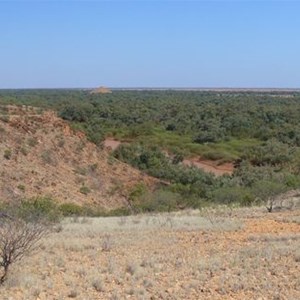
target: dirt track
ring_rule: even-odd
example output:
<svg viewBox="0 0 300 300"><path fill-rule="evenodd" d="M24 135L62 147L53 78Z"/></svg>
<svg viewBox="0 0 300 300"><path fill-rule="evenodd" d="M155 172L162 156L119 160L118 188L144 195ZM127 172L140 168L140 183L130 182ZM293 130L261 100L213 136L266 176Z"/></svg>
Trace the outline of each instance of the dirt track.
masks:
<svg viewBox="0 0 300 300"><path fill-rule="evenodd" d="M205 171L206 172L210 172L216 175L216 176L220 176L226 174L232 174L234 167L232 163L227 163L218 165L217 162L208 160L185 159L183 162L184 165L191 166L193 165Z"/></svg>

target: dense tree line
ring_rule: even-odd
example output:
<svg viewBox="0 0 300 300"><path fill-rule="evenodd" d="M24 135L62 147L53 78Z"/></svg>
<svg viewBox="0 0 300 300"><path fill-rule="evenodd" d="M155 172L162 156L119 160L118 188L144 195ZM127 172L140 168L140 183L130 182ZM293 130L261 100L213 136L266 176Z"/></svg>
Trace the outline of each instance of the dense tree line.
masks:
<svg viewBox="0 0 300 300"><path fill-rule="evenodd" d="M264 141L274 138L285 144L296 146L300 146L300 125L298 121L300 113L300 94L295 94L280 92L267 93L243 92L210 92L188 91L115 91L110 94L92 94L84 90L48 90L0 90L0 103L30 104L35 106L50 107L58 110L60 115L67 120L84 124L86 128L100 122L103 131L115 134L124 131L129 135L142 133L145 128L157 127L181 135L189 135L195 143L214 143L232 138L242 139L247 138L253 138Z"/></svg>
<svg viewBox="0 0 300 300"><path fill-rule="evenodd" d="M112 136L131 143L119 147L114 156L158 178L167 181L171 184L163 189L168 191L168 198L173 192L176 201L171 202L179 205L197 206L204 201L231 202L240 202L250 204L263 198L268 194L277 193L300 186L300 122L300 94L293 92L214 92L192 91L114 91L110 94L92 94L87 90L1 90L0 95L0 104L23 104L55 109L62 118L69 121L73 127L85 131L91 141L100 145L106 136ZM235 161L237 166L233 174L217 178L198 169L187 167L181 164L182 158L196 154L211 159Z"/></svg>

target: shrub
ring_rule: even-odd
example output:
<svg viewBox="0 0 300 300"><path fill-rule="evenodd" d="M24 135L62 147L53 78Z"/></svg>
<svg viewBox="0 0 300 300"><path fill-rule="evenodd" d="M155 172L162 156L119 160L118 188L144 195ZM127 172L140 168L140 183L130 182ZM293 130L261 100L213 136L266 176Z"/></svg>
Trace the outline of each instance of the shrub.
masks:
<svg viewBox="0 0 300 300"><path fill-rule="evenodd" d="M134 205L134 207L133 207L135 211L150 212L158 211L158 212L162 211L166 211L171 212L169 211L174 210L177 208L181 198L179 194L174 193L170 191L162 190L158 190L153 193L149 193L144 196L140 201L139 203Z"/></svg>
<svg viewBox="0 0 300 300"><path fill-rule="evenodd" d="M24 155L27 156L29 151L28 150L27 148L23 146L23 147L20 148L20 152Z"/></svg>
<svg viewBox="0 0 300 300"><path fill-rule="evenodd" d="M52 199L49 197L35 197L37 198L32 198L28 200L23 200L18 207L17 213L19 218L20 217L26 220L42 220L46 221L50 223L54 223L59 221L61 217L58 207L57 203Z"/></svg>
<svg viewBox="0 0 300 300"><path fill-rule="evenodd" d="M251 147L243 154L243 158L249 160L253 165L260 166L270 165L273 166L282 166L290 162L293 158L292 153L293 153L293 149L287 145L279 142L273 139L260 145Z"/></svg>
<svg viewBox="0 0 300 300"><path fill-rule="evenodd" d="M98 164L96 163L89 165L88 168L90 172L95 172L98 168Z"/></svg>
<svg viewBox="0 0 300 300"><path fill-rule="evenodd" d="M283 193L287 190L286 186L283 184L271 181L261 181L256 183L253 187L253 191L254 195L264 203L265 203L268 212L272 212L276 200L276 196Z"/></svg>
<svg viewBox="0 0 300 300"><path fill-rule="evenodd" d="M55 166L57 165L57 162L54 156L52 151L50 150L46 150L42 152L41 157L44 163Z"/></svg>
<svg viewBox="0 0 300 300"><path fill-rule="evenodd" d="M35 249L39 240L47 233L48 229L43 223L37 222L28 222L21 219L2 214L2 217L0 214L0 267L1 271L0 278L0 284L3 284L7 277L10 266L17 261L21 259Z"/></svg>
<svg viewBox="0 0 300 300"><path fill-rule="evenodd" d="M79 191L81 193L85 195L89 194L91 192L90 188L89 188L86 186L82 186Z"/></svg>
<svg viewBox="0 0 300 300"><path fill-rule="evenodd" d="M33 147L37 145L38 144L38 140L34 137L29 137L31 138L28 138L27 142L30 147Z"/></svg>
<svg viewBox="0 0 300 300"><path fill-rule="evenodd" d="M193 138L193 142L201 144L208 143L214 143L218 141L218 140L217 136L210 132L202 132Z"/></svg>
<svg viewBox="0 0 300 300"><path fill-rule="evenodd" d="M2 207L0 214L0 285L3 284L7 277L11 265L27 256L29 254L34 250L38 248L38 243L40 239L50 232L54 223L49 221L49 210L48 206L42 206L49 201L40 201L36 200L31 202L22 202L21 204ZM46 214L41 214L42 211L47 212Z"/></svg>
<svg viewBox="0 0 300 300"><path fill-rule="evenodd" d="M82 215L84 213L84 209L80 206L73 203L64 203L59 206L59 210L62 214L63 216L67 216Z"/></svg>
<svg viewBox="0 0 300 300"><path fill-rule="evenodd" d="M202 157L209 160L219 160L224 159L224 152L223 152L219 150L208 150L203 152Z"/></svg>
<svg viewBox="0 0 300 300"><path fill-rule="evenodd" d="M255 198L251 193L249 189L241 187L223 187L214 191L212 194L213 199L217 202L223 204L231 204L238 203L244 205L250 205L254 203L255 199Z"/></svg>
<svg viewBox="0 0 300 300"><path fill-rule="evenodd" d="M21 184L16 187L23 192L25 191L25 186Z"/></svg>
<svg viewBox="0 0 300 300"><path fill-rule="evenodd" d="M6 149L4 152L4 158L8 160L11 158L12 154L12 153L11 149Z"/></svg>
<svg viewBox="0 0 300 300"><path fill-rule="evenodd" d="M147 191L147 187L142 183L137 183L130 191L129 196L129 200L134 201L138 199L144 195Z"/></svg>

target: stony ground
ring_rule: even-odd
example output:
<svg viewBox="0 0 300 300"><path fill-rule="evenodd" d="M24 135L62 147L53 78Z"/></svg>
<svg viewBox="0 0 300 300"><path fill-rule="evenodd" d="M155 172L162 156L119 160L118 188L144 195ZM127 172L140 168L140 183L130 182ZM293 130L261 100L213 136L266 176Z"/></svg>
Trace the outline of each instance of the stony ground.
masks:
<svg viewBox="0 0 300 300"><path fill-rule="evenodd" d="M64 220L61 231L50 235L43 242L39 251L14 266L7 281L0 289L1 299L96 299L275 299L300 299L300 210L266 213L263 208L233 209L225 209L181 212L181 213L111 218L76 218Z"/></svg>

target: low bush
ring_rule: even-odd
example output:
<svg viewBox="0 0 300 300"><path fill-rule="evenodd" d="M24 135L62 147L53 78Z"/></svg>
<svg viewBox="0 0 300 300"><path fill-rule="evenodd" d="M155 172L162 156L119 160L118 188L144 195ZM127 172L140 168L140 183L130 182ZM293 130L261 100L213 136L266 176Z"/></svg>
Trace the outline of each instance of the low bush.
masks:
<svg viewBox="0 0 300 300"><path fill-rule="evenodd" d="M63 216L75 216L84 215L85 213L85 211L83 207L73 203L64 203L60 205L59 205L58 209Z"/></svg>
<svg viewBox="0 0 300 300"><path fill-rule="evenodd" d="M255 203L255 196L252 194L250 189L241 187L235 187L224 187L217 189L216 190L212 192L212 196L213 200L214 201L220 204L224 204L229 205L236 203L247 206L251 205Z"/></svg>
<svg viewBox="0 0 300 300"><path fill-rule="evenodd" d="M284 184L272 181L261 181L256 183L253 187L253 193L261 202L265 204L268 211L272 212L276 200L276 196L283 193L287 190L287 188Z"/></svg>
<svg viewBox="0 0 300 300"><path fill-rule="evenodd" d="M81 193L85 195L87 195L91 192L90 188L86 186L82 186L79 191Z"/></svg>
<svg viewBox="0 0 300 300"><path fill-rule="evenodd" d="M61 214L59 210L58 204L50 197L36 197L30 199L22 200L18 206L18 208L16 211L19 217L25 220L42 220L46 221L50 223L54 223L59 222L61 218Z"/></svg>
<svg viewBox="0 0 300 300"><path fill-rule="evenodd" d="M134 205L133 206L133 210L136 212L161 212L165 211L170 212L170 211L178 209L178 205L180 204L180 199L181 199L180 195L166 190L158 190L153 193L147 193L139 202Z"/></svg>
<svg viewBox="0 0 300 300"><path fill-rule="evenodd" d="M10 160L12 155L12 153L11 149L7 149L4 151L4 155L3 155L5 159Z"/></svg>

